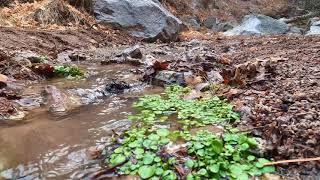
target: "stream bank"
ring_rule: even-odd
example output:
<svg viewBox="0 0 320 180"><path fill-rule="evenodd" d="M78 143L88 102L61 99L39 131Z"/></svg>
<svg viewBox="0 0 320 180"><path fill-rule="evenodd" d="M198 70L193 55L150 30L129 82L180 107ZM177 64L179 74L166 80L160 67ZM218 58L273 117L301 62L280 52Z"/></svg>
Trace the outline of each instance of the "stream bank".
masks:
<svg viewBox="0 0 320 180"><path fill-rule="evenodd" d="M227 37L216 35L209 36L199 36L195 39L189 36L184 37L183 41L169 44L155 43L139 43L128 45L118 45L102 48L94 48L87 50L80 50L68 51L60 54L58 59L53 62L57 64L74 64L83 69L89 74L86 79L93 83L82 83L82 89L92 89L87 92L99 92L99 86L104 87L114 79L125 81L129 79L141 86L141 78L145 75L144 83L156 83L152 80L157 79L156 86L172 82L180 82L193 88L200 88L209 80L216 84L215 92L218 96L226 98L234 105L236 111L240 112L241 118L239 126L243 126L243 130L248 130L251 134L264 140L266 154L271 155L276 160L291 159L305 157L316 157L319 153L318 141L319 95L319 64L317 60L319 53L319 37L307 37L299 35L285 36L263 36L259 38L247 36ZM300 165L278 166L278 172L294 178L298 175L316 177L318 173L318 162L309 162ZM54 85L63 91L67 90L67 93L75 93L69 90L87 80L63 79L47 81L40 80L45 85ZM142 55L141 60L139 55L132 57L124 52L126 48L134 49L136 44ZM22 127L29 124L22 121L21 125L13 126L7 123L2 125L1 130ZM71 54L76 57L76 62L69 59ZM76 108L69 112L83 112ZM117 74L112 70L119 71L115 79L111 77ZM96 76L91 71L102 72ZM85 92L81 97L88 97ZM35 91L31 87L30 92ZM100 81L96 81L100 77ZM107 77L105 81L103 77ZM68 121L56 122L60 123Z"/></svg>

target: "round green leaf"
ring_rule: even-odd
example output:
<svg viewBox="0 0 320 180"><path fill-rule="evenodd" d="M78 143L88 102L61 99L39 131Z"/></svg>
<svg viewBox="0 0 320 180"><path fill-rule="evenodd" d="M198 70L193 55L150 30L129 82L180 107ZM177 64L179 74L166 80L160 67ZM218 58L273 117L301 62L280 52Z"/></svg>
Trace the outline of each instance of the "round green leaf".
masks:
<svg viewBox="0 0 320 180"><path fill-rule="evenodd" d="M160 137L165 137L169 135L169 130L167 129L158 129L157 131L157 135L162 136Z"/></svg>
<svg viewBox="0 0 320 180"><path fill-rule="evenodd" d="M136 148L134 151L134 152L136 155L141 154L145 153L144 152L144 149L140 148Z"/></svg>
<svg viewBox="0 0 320 180"><path fill-rule="evenodd" d="M211 165L208 167L211 172L214 173L218 173L219 172L219 168L220 168L218 164L215 164Z"/></svg>
<svg viewBox="0 0 320 180"><path fill-rule="evenodd" d="M191 169L194 165L194 164L193 160L188 159L185 163L186 167L190 168Z"/></svg>
<svg viewBox="0 0 320 180"><path fill-rule="evenodd" d="M250 161L251 161L255 160L255 156L250 155L246 158Z"/></svg>
<svg viewBox="0 0 320 180"><path fill-rule="evenodd" d="M143 179L147 179L152 177L155 173L155 167L151 166L141 166L138 171L139 176Z"/></svg>
<svg viewBox="0 0 320 180"><path fill-rule="evenodd" d="M162 168L158 167L159 168L156 168L155 174L159 176L161 176L163 174L164 170Z"/></svg>
<svg viewBox="0 0 320 180"><path fill-rule="evenodd" d="M197 172L198 174L203 176L207 175L207 170L203 168L201 169Z"/></svg>
<svg viewBox="0 0 320 180"><path fill-rule="evenodd" d="M186 176L186 180L194 180L194 176L190 173Z"/></svg>
<svg viewBox="0 0 320 180"><path fill-rule="evenodd" d="M145 155L143 159L143 163L146 165L148 165L152 163L154 159L154 155L149 153L145 154Z"/></svg>
<svg viewBox="0 0 320 180"><path fill-rule="evenodd" d="M148 140L149 139L152 141L157 141L161 138L156 134L151 134L148 136Z"/></svg>
<svg viewBox="0 0 320 180"><path fill-rule="evenodd" d="M118 155L113 159L111 161L112 164L115 165L119 164L125 161L126 159L126 157L124 155L120 154Z"/></svg>

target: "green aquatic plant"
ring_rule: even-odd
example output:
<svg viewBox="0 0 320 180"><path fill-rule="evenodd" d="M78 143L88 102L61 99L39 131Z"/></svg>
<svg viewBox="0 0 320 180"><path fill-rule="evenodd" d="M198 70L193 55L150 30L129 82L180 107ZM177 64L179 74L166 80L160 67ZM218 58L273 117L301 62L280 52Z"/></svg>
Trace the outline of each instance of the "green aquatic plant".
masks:
<svg viewBox="0 0 320 180"><path fill-rule="evenodd" d="M57 76L70 76L74 77L83 76L84 74L81 70L80 68L71 66L63 65L58 65L54 66L54 74Z"/></svg>
<svg viewBox="0 0 320 180"><path fill-rule="evenodd" d="M116 149L106 155L106 163L113 168L120 164L122 165L115 170L119 175L136 175L143 179L163 179L172 180L181 178L190 180L195 179L219 179L223 178L232 179L248 179L253 176L258 176L264 173L269 173L275 171L274 166L264 166L265 163L270 161L252 154L252 150L256 148L257 144L254 139L232 127L228 122L233 122L239 120L239 115L232 111L232 106L225 101L215 97L197 100L186 100L182 97L191 90L190 89L177 86L169 86L163 95L149 95L140 98L134 105L138 112L130 117L135 123L130 130L124 133L123 139ZM219 135L203 130L200 131L195 134L190 134L190 129L195 127L225 123L225 128L224 133ZM175 121L180 129L176 130L171 130L166 128ZM174 151L169 150L168 146L178 147L178 150Z"/></svg>
<svg viewBox="0 0 320 180"><path fill-rule="evenodd" d="M232 110L233 106L223 100L221 100L217 97L212 97L208 99L196 100L185 100L183 97L184 94L190 91L188 88L184 88L177 86L171 86L166 89L164 96L156 95L148 95L140 98L138 102L134 103L134 107L140 110L140 113L130 117L130 119L135 120L141 121L147 124L152 124L161 121L165 118L170 115L177 115L177 120L181 123L187 128L190 126L196 127L211 124L224 122L228 121L233 122L240 119L240 115Z"/></svg>

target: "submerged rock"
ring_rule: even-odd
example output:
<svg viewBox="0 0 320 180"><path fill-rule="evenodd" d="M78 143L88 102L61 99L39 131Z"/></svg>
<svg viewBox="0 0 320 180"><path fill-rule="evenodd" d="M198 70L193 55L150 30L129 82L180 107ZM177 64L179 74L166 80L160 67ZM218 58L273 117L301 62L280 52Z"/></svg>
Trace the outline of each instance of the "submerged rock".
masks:
<svg viewBox="0 0 320 180"><path fill-rule="evenodd" d="M97 19L100 23L110 24L114 26L119 28L123 28L129 31L132 36L142 38L148 41L154 41L158 39L165 41L174 41L178 38L178 34L182 26L182 22L162 6L158 0L116 0L96 0L94 7L94 12Z"/></svg>
<svg viewBox="0 0 320 180"><path fill-rule="evenodd" d="M284 34L288 32L289 31L289 27L285 22L278 20L272 18L268 16L257 14L259 15L250 14L252 15L249 15L245 16L241 24L233 29L226 32L225 31L225 35L230 35L228 36L235 35L265 35L280 34Z"/></svg>
<svg viewBox="0 0 320 180"><path fill-rule="evenodd" d="M67 94L59 90L56 86L50 85L49 85L45 87L45 92L47 103L48 108L49 106L49 112L50 112L56 115L64 115L70 110L81 105L80 100L78 97L75 97Z"/></svg>
<svg viewBox="0 0 320 180"><path fill-rule="evenodd" d="M122 81L118 81L120 82L113 82L109 84L107 84L105 88L106 92L113 94L119 94L124 92L125 90L130 89L130 85Z"/></svg>
<svg viewBox="0 0 320 180"><path fill-rule="evenodd" d="M68 108L67 103L67 96L63 93L56 87L52 85L49 85L45 87L45 94L47 95L47 99L49 110L50 112L57 113L62 113L66 112Z"/></svg>

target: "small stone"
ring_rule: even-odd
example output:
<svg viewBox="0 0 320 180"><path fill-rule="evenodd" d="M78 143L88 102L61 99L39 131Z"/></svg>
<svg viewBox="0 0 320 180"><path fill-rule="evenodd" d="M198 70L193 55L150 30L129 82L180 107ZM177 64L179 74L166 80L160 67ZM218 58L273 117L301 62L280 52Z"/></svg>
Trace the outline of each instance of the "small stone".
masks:
<svg viewBox="0 0 320 180"><path fill-rule="evenodd" d="M181 85L186 85L185 79L184 77L184 73L172 71L165 70L163 71L159 71L153 79L152 82L154 85L158 85L161 86L174 84Z"/></svg>
<svg viewBox="0 0 320 180"><path fill-rule="evenodd" d="M2 74L0 74L0 89L3 88L7 86L8 78L8 77Z"/></svg>
<svg viewBox="0 0 320 180"><path fill-rule="evenodd" d="M136 46L130 47L128 48L123 51L122 56L126 57L125 58L129 57L137 59L141 59L143 56L139 45L134 45Z"/></svg>
<svg viewBox="0 0 320 180"><path fill-rule="evenodd" d="M281 177L277 175L273 174L266 174L268 173L265 174L261 176L261 180L281 180Z"/></svg>
<svg viewBox="0 0 320 180"><path fill-rule="evenodd" d="M218 20L214 17L207 17L203 22L204 26L209 29L217 29L218 27Z"/></svg>
<svg viewBox="0 0 320 180"><path fill-rule="evenodd" d="M26 114L22 111L17 111L19 112L14 113L16 114L10 115L8 119L14 121L19 121L24 120L24 118Z"/></svg>
<svg viewBox="0 0 320 180"><path fill-rule="evenodd" d="M81 53L73 53L69 55L69 57L71 60L72 61L85 61L87 58L85 54Z"/></svg>
<svg viewBox="0 0 320 180"><path fill-rule="evenodd" d="M90 159L96 159L100 156L102 151L97 147L93 146L94 147L90 147L87 151L87 153Z"/></svg>

